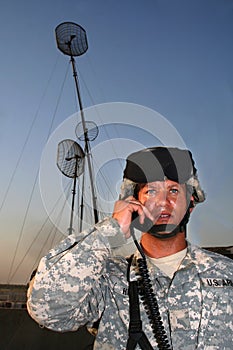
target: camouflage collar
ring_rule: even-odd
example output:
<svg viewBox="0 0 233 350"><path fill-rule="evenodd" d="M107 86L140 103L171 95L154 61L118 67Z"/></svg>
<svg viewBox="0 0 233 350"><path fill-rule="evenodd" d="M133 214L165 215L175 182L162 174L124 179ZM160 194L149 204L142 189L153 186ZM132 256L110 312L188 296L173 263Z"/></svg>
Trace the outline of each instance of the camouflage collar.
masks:
<svg viewBox="0 0 233 350"><path fill-rule="evenodd" d="M213 269L217 262L216 261L209 252L197 246L192 244L188 241L187 242L187 253L181 264L179 268L179 270L188 270L189 275L190 273L190 267L193 271L193 274L199 274L204 272L210 269L210 268ZM155 277L160 277L165 275L155 266L148 263L148 267ZM135 251L134 258L132 262L132 269L137 269L137 262L136 264L137 259L141 257L139 251ZM192 276L189 277L192 278Z"/></svg>

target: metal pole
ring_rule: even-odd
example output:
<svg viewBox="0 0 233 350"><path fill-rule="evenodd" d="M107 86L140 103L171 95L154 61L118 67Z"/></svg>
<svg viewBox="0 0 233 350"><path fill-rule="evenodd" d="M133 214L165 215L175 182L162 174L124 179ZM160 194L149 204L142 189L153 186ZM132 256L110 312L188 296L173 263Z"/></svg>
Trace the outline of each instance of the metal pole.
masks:
<svg viewBox="0 0 233 350"><path fill-rule="evenodd" d="M73 71L73 76L75 81L76 91L77 93L80 110L82 126L83 126L84 135L85 147L87 158L90 181L91 191L92 195L93 211L95 223L99 222L98 217L97 205L94 187L93 177L91 164L90 157L90 153L88 135L87 137L88 130L87 130L84 116L83 109L80 92L79 89L78 80L74 57L71 54L71 60Z"/></svg>
<svg viewBox="0 0 233 350"><path fill-rule="evenodd" d="M72 203L71 208L70 225L68 231L69 236L73 231L73 220L74 210L75 202L76 188L77 176L78 160L79 158L76 154L75 159L75 168L74 177L72 193Z"/></svg>

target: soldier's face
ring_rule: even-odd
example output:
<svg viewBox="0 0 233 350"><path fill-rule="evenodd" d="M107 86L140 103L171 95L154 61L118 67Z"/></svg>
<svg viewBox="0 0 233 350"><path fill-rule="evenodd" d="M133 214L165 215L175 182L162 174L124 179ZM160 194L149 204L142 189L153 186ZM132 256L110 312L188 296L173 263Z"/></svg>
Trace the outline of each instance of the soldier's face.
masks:
<svg viewBox="0 0 233 350"><path fill-rule="evenodd" d="M170 180L166 180L164 181L158 181L152 182L147 184L139 190L138 197L139 201L150 211L154 218L154 225L167 224L171 224L178 225L181 221L185 214L187 209L187 205L186 186Z"/></svg>

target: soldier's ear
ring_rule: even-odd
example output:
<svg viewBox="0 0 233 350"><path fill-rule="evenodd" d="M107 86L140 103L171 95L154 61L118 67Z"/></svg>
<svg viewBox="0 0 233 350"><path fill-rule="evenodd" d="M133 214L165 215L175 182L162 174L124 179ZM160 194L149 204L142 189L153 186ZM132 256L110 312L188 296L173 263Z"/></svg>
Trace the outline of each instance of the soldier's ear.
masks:
<svg viewBox="0 0 233 350"><path fill-rule="evenodd" d="M191 213L195 207L194 197L192 195L191 197L189 207L189 212Z"/></svg>

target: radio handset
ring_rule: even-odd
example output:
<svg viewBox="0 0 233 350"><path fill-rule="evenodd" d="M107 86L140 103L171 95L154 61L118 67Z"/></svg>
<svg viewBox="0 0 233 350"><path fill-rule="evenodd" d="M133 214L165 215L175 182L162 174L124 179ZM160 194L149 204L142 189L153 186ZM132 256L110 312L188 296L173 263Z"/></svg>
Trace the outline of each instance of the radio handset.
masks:
<svg viewBox="0 0 233 350"><path fill-rule="evenodd" d="M139 220L139 216L137 212L136 211L132 213L132 221L131 226L132 226L142 232L148 232L151 228L153 226L153 222L147 217L145 217L144 222L142 225Z"/></svg>

